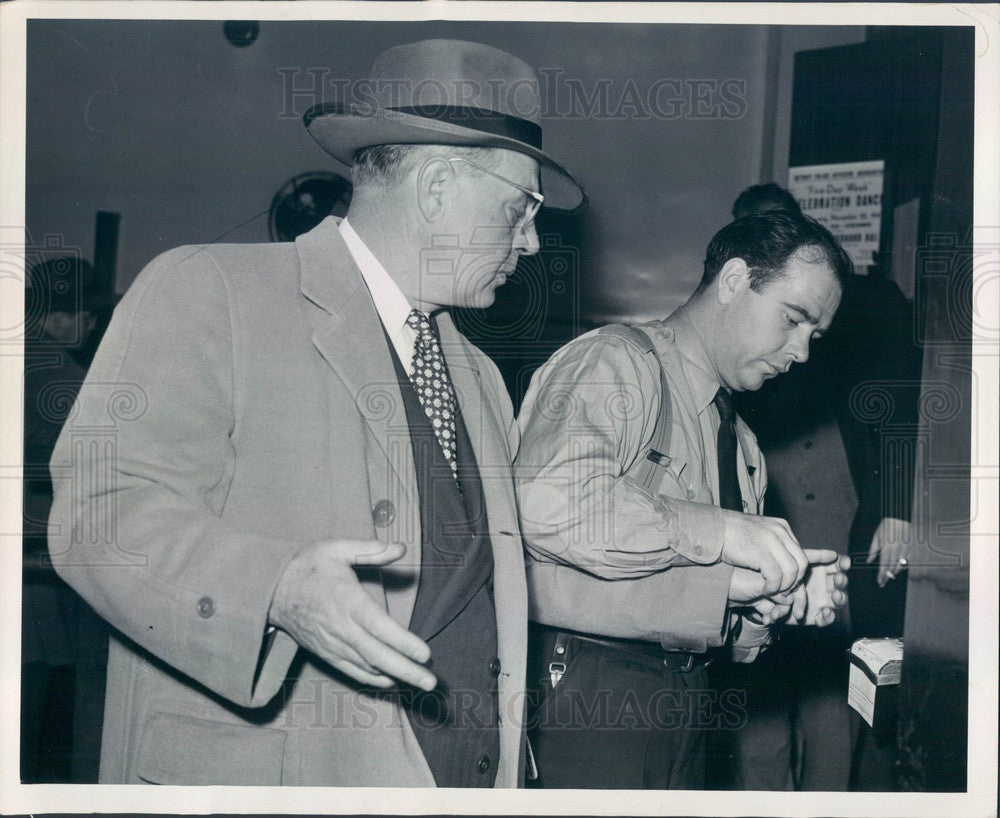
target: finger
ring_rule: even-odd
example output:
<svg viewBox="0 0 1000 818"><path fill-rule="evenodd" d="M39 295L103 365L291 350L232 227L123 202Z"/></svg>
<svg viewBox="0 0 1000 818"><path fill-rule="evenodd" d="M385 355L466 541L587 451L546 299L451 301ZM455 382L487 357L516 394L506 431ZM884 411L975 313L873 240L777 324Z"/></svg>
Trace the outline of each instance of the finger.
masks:
<svg viewBox="0 0 1000 818"><path fill-rule="evenodd" d="M809 567L808 561L802 551L796 544L780 550L777 555L782 575L779 589L783 592L789 591L801 581Z"/></svg>
<svg viewBox="0 0 1000 818"><path fill-rule="evenodd" d="M372 673L365 669L346 659L331 660L330 664L339 671L353 679L365 685L381 688L386 688L391 687L394 683L393 679L382 674Z"/></svg>
<svg viewBox="0 0 1000 818"><path fill-rule="evenodd" d="M843 590L847 588L849 581L846 574L838 572L832 575L833 590Z"/></svg>
<svg viewBox="0 0 1000 818"><path fill-rule="evenodd" d="M338 542L338 549L344 556L348 563L357 566L375 566L384 565L397 560L406 553L405 545L398 543L385 543L375 540L348 540Z"/></svg>
<svg viewBox="0 0 1000 818"><path fill-rule="evenodd" d="M758 614L761 619L763 624L767 624L767 618L774 609L776 605L769 599L759 599L752 605L752 609Z"/></svg>
<svg viewBox="0 0 1000 818"><path fill-rule="evenodd" d="M872 541L866 560L867 565L873 563L878 556L880 549L880 541L878 537L874 537Z"/></svg>
<svg viewBox="0 0 1000 818"><path fill-rule="evenodd" d="M427 691L432 690L437 684L436 677L428 669L368 634L363 632L358 639L357 649L363 658L370 664L378 668L385 674L403 682Z"/></svg>
<svg viewBox="0 0 1000 818"><path fill-rule="evenodd" d="M759 569L764 581L764 593L769 595L777 592L782 589L783 575L781 567L773 554L769 551L765 551L762 555L760 560L761 564Z"/></svg>
<svg viewBox="0 0 1000 818"><path fill-rule="evenodd" d="M797 622L801 622L806 615L808 600L805 585L800 585L794 592L792 597L791 618Z"/></svg>
<svg viewBox="0 0 1000 818"><path fill-rule="evenodd" d="M803 580L809 568L809 559L786 523L783 527L785 534L784 543L787 554L791 561L790 567L791 569L787 585L782 586L782 590L788 590Z"/></svg>
<svg viewBox="0 0 1000 818"><path fill-rule="evenodd" d="M366 662L354 648L342 640L338 640L337 647L337 652L340 658L356 666L362 670L372 675L382 675L379 669Z"/></svg>
<svg viewBox="0 0 1000 818"><path fill-rule="evenodd" d="M838 566L841 571L845 572L849 570L851 566L851 558L846 555L841 555L838 562Z"/></svg>
<svg viewBox="0 0 1000 818"><path fill-rule="evenodd" d="M382 609L369 600L364 603L354 615L354 621L365 633L416 663L423 664L429 660L431 652L426 642L394 620Z"/></svg>
<svg viewBox="0 0 1000 818"><path fill-rule="evenodd" d="M802 549L810 565L828 565L836 562L839 556L838 552L831 549Z"/></svg>
<svg viewBox="0 0 1000 818"><path fill-rule="evenodd" d="M836 615L834 610L828 607L824 607L817 611L813 619L813 624L820 626L827 626L831 624L835 621Z"/></svg>
<svg viewBox="0 0 1000 818"><path fill-rule="evenodd" d="M842 591L838 590L833 592L831 595L831 600L836 608L841 608L848 602L848 596Z"/></svg>
<svg viewBox="0 0 1000 818"><path fill-rule="evenodd" d="M880 573L883 577L883 586L887 581L895 579L899 572L898 561L898 545L890 542L883 548L881 558L880 569Z"/></svg>

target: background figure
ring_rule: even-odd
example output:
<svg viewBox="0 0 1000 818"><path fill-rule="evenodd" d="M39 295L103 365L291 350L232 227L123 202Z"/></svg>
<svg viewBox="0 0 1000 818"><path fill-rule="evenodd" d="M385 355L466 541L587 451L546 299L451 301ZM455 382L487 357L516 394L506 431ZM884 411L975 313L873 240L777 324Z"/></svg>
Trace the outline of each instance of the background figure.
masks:
<svg viewBox="0 0 1000 818"><path fill-rule="evenodd" d="M87 351L99 341L101 325L112 307L112 299L94 294L92 265L78 257L64 256L36 264L29 272L25 300L23 561L22 636L21 778L25 782L84 782L95 780L103 698L103 648L107 636L93 612L52 570L46 550L46 524L54 490L47 465L57 438L86 373Z"/></svg>
<svg viewBox="0 0 1000 818"><path fill-rule="evenodd" d="M744 677L748 692L748 722L735 737L735 768L723 771L728 787L769 790L895 789L892 765L883 745L868 736L868 728L847 705L848 651L852 639L867 636L902 636L906 582L888 578L906 551L913 484L912 449L916 431L916 400L919 393L920 350L913 341L911 305L877 267L855 275L846 282L840 308L828 334L816 344L809 361L755 393L738 396L740 412L757 435L769 466L766 512L786 518L804 546L832 548L851 555L848 617L842 611L836 624L820 635L803 628L790 632ZM771 183L748 188L734 202L733 216L770 209L799 211L790 193ZM888 415L871 410L884 396Z"/></svg>

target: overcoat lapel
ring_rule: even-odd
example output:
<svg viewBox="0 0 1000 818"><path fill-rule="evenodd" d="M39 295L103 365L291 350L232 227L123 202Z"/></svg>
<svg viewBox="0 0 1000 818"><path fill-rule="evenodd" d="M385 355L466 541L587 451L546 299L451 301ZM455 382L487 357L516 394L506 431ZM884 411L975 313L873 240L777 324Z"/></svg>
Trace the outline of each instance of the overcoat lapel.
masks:
<svg viewBox="0 0 1000 818"><path fill-rule="evenodd" d="M359 412L368 425L409 500L415 500L414 467L405 410L381 322L360 272L340 234L337 220L331 217L316 228L296 239L301 269L301 289L306 298L319 308L312 315L313 343L353 396ZM375 350L385 350L385 354L374 354Z"/></svg>

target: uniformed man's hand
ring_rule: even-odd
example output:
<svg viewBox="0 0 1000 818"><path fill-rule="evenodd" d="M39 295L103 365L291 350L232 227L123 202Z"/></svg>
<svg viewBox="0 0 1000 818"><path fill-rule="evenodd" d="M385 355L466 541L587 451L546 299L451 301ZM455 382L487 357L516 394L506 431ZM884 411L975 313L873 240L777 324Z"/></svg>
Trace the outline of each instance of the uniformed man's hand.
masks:
<svg viewBox="0 0 1000 818"><path fill-rule="evenodd" d="M760 572L764 581L764 592L768 595L788 592L803 580L809 562L786 521L778 518L766 517L729 511L724 511L725 520L721 560L727 564Z"/></svg>
<svg viewBox="0 0 1000 818"><path fill-rule="evenodd" d="M382 566L399 559L405 552L405 546L374 541L324 541L306 547L289 562L277 586L269 611L269 622L289 634L296 642L348 676L364 684L385 688L392 686L396 680L427 690L435 688L436 678L424 665L430 659L430 648L425 642L391 618L387 612L370 598L355 574L355 566Z"/></svg>
<svg viewBox="0 0 1000 818"><path fill-rule="evenodd" d="M789 592L768 595L765 589L765 581L761 573L736 567L732 575L729 598L730 606L752 609L754 621L768 625L787 618L788 624L829 625L835 620L836 610L847 603L847 571L850 566L850 558L828 549L804 549L809 565L803 582Z"/></svg>

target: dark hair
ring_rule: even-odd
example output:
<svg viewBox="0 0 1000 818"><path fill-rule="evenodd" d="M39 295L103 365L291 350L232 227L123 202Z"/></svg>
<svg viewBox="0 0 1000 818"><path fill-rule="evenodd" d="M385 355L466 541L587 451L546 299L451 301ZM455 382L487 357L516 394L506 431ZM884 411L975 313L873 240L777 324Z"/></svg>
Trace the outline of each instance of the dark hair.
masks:
<svg viewBox="0 0 1000 818"><path fill-rule="evenodd" d="M767 211L735 220L717 232L708 245L704 262L704 272L697 291L703 290L712 283L726 262L734 258L742 258L750 269L750 287L759 293L768 283L784 274L784 269L789 259L799 250L804 250L809 261L825 260L832 269L837 281L843 288L854 272L850 258L827 228L808 216L791 214L779 211Z"/></svg>
<svg viewBox="0 0 1000 818"><path fill-rule="evenodd" d="M732 216L736 218L772 210L776 210L802 216L800 206L790 192L774 183L767 183L749 187L739 194L732 207Z"/></svg>

